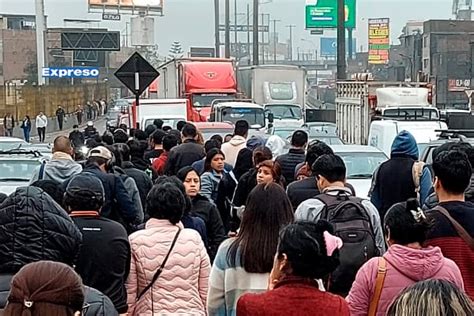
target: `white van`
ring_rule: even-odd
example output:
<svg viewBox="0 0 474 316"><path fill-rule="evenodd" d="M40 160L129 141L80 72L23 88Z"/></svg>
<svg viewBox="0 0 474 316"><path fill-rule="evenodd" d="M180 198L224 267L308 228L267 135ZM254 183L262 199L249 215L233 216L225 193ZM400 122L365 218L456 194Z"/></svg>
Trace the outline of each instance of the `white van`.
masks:
<svg viewBox="0 0 474 316"><path fill-rule="evenodd" d="M368 142L369 140L369 145L377 148L383 151L386 155L390 157L392 144L395 138L401 131L405 130L411 133L415 138L419 148L420 154L421 155L425 144L438 139L438 134L435 130L447 129L447 126L445 122L437 121L406 121L384 120L373 121L370 126Z"/></svg>

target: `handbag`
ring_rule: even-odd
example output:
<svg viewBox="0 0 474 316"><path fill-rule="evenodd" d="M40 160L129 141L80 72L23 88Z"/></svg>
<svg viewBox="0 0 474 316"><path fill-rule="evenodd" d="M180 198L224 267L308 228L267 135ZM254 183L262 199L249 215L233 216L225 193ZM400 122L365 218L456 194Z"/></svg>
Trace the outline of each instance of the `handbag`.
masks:
<svg viewBox="0 0 474 316"><path fill-rule="evenodd" d="M178 230L173 240L169 250L163 261L158 269L155 273L151 281L139 294L136 299L135 303L137 303L143 296L154 284L157 280L161 274L172 251L175 245L179 235L181 231L181 228L178 228Z"/></svg>
<svg viewBox="0 0 474 316"><path fill-rule="evenodd" d="M432 209L435 210L439 212L447 218L451 223L454 227L460 237L465 241L472 251L474 251L474 240L466 230L453 218L445 208L439 205Z"/></svg>

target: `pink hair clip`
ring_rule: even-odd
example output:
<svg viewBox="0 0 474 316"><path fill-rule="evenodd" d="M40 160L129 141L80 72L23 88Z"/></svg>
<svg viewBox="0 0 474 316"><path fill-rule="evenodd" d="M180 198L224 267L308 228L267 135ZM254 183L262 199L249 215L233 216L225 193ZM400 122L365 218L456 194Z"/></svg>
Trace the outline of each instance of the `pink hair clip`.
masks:
<svg viewBox="0 0 474 316"><path fill-rule="evenodd" d="M324 231L323 235L325 240L327 253L327 256L332 256L333 252L337 249L341 249L343 245L343 243L342 239L338 237L333 235L326 231Z"/></svg>

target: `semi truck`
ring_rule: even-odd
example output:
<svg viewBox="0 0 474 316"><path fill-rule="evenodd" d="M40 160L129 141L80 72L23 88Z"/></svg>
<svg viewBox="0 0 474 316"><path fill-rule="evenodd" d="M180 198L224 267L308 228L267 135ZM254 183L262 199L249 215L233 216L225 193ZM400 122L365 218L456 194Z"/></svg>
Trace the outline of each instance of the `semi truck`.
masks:
<svg viewBox="0 0 474 316"><path fill-rule="evenodd" d="M232 59L210 58L183 58L179 59L174 59L163 64L158 69L160 75L156 88L156 97L162 99L187 99L188 116L186 120L196 122L206 122L210 114L212 101L216 99L235 99L237 94L237 83L235 71L235 64Z"/></svg>
<svg viewBox="0 0 474 316"><path fill-rule="evenodd" d="M302 67L286 65L262 65L260 66L254 66L240 67L237 71L237 79L239 88L244 98L252 99L254 103L263 105L266 111L274 114L275 126L281 125L286 126L291 125L300 126L304 123L304 119L303 115L306 101L306 70Z"/></svg>
<svg viewBox="0 0 474 316"><path fill-rule="evenodd" d="M395 137L401 130L407 130L413 134L420 148L425 144L437 138L436 130L447 128L446 124L440 120L439 110L431 104L431 86L427 83L360 81L355 80L337 82L336 114L336 123L339 135L344 142L349 144L368 145L375 146L390 156L390 148Z"/></svg>

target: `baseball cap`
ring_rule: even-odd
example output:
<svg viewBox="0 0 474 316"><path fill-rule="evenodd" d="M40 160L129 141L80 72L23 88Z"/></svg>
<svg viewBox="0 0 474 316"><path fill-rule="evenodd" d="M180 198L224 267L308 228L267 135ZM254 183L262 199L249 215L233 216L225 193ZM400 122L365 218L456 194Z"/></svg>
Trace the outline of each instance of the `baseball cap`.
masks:
<svg viewBox="0 0 474 316"><path fill-rule="evenodd" d="M90 150L88 154L88 158L91 157L98 157L103 158L107 160L111 160L112 158L112 153L106 147L102 146L98 146Z"/></svg>
<svg viewBox="0 0 474 316"><path fill-rule="evenodd" d="M66 193L73 194L79 191L84 192L89 192L96 196L100 199L104 199L105 193L104 188L101 181L97 177L82 173L73 177L68 184L66 188Z"/></svg>

